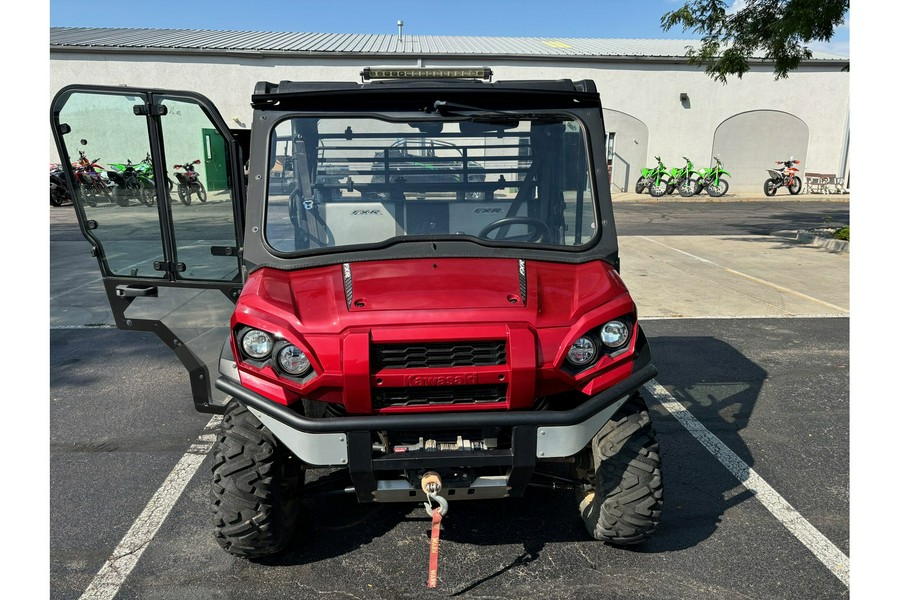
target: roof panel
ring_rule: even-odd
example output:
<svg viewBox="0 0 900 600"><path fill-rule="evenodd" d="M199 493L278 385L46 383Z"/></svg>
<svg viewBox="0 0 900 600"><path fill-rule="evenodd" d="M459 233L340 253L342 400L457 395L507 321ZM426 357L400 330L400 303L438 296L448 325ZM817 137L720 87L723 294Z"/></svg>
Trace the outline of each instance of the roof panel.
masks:
<svg viewBox="0 0 900 600"><path fill-rule="evenodd" d="M395 35L373 34L342 34L298 32L213 31L209 30L50 27L50 49L103 48L124 50L135 49L241 51L312 53L341 53L417 55L432 54L477 56L515 55L528 56L638 57L680 58L685 56L687 47L698 47L699 40L586 38L557 38L405 35L401 39ZM848 57L813 51L813 59L847 61Z"/></svg>

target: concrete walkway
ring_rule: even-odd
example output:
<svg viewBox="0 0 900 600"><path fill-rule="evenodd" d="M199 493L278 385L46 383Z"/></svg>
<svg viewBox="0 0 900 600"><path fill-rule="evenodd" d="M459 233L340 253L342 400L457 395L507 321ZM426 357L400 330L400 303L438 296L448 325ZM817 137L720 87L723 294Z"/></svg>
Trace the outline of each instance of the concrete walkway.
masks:
<svg viewBox="0 0 900 600"><path fill-rule="evenodd" d="M833 251L793 240L766 236L625 236L619 238L622 277L635 300L640 318L692 318L849 316L849 253Z"/></svg>

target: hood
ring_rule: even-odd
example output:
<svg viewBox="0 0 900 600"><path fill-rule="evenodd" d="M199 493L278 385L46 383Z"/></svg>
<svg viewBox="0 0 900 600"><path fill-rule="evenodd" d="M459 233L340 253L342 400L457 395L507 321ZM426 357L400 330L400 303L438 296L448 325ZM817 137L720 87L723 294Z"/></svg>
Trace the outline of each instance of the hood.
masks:
<svg viewBox="0 0 900 600"><path fill-rule="evenodd" d="M600 261L576 265L511 259L461 258L436 258L352 263L294 271L283 271L266 268L252 272L241 296L236 312L278 322L281 327L302 328L306 333L333 334L355 327L423 325L463 323L527 323L534 327L569 327L586 312L610 303L613 310L633 310L633 303L617 272L607 263Z"/></svg>

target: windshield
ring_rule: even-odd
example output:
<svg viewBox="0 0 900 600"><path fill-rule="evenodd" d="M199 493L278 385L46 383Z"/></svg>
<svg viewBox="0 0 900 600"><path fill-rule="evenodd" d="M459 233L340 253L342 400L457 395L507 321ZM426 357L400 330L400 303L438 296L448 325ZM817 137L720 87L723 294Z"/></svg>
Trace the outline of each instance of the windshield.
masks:
<svg viewBox="0 0 900 600"><path fill-rule="evenodd" d="M408 238L470 236L485 244L555 246L569 249L590 243L597 234L594 196L585 136L581 123L571 116L536 114L518 116L494 113L465 120L402 122L357 117L295 118L282 121L273 130L270 146L265 236L272 250L288 254L322 248L392 243Z"/></svg>

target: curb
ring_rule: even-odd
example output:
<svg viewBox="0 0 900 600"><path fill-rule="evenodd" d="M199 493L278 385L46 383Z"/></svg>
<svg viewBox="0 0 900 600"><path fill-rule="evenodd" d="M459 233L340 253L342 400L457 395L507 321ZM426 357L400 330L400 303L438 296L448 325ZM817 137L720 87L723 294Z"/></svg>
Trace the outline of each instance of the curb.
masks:
<svg viewBox="0 0 900 600"><path fill-rule="evenodd" d="M849 242L844 240L839 240L831 238L827 238L796 230L773 231L772 236L795 240L801 243L823 248L833 252L849 252Z"/></svg>
<svg viewBox="0 0 900 600"><path fill-rule="evenodd" d="M728 193L721 197L715 198L702 194L689 197L682 197L677 194L663 196L659 198L655 198L646 193L638 194L631 192L611 192L612 202L671 203L683 202L704 203L753 202L804 202L849 203L851 194L812 194L784 195L769 197L753 192L746 192Z"/></svg>

